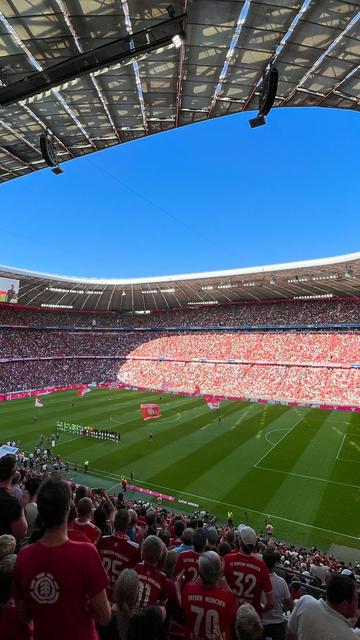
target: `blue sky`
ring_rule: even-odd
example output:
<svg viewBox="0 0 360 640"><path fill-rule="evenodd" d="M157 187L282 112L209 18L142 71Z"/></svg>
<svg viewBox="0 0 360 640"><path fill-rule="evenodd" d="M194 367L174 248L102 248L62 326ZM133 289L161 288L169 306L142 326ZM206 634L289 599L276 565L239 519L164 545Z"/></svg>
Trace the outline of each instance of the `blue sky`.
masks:
<svg viewBox="0 0 360 640"><path fill-rule="evenodd" d="M7 240L2 242L0 263L25 268L62 274L101 277L134 277L232 268L343 254L360 249L359 182L358 142L360 138L359 113L326 109L286 109L271 111L267 126L252 131L248 125L249 113L217 119L171 131L70 162L64 165L65 174L57 177L47 170L1 185L1 207L0 234Z"/></svg>

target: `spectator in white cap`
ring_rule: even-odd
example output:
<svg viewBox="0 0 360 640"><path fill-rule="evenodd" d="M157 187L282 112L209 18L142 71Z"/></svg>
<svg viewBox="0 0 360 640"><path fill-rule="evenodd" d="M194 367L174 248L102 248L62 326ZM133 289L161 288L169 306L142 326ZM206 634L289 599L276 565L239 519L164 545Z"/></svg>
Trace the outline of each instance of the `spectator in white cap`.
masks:
<svg viewBox="0 0 360 640"><path fill-rule="evenodd" d="M351 577L354 581L355 579L355 578L354 574L351 569L347 568L343 568L341 572L342 577L343 576L346 576Z"/></svg>
<svg viewBox="0 0 360 640"><path fill-rule="evenodd" d="M269 571L264 561L254 554L257 541L257 536L255 531L250 527L242 524L238 526L240 548L239 552L229 554L224 557L224 574L227 581L239 604L246 602L251 603L259 615L273 608L274 604L272 592L272 586ZM265 595L265 605L261 604L261 595L263 591Z"/></svg>

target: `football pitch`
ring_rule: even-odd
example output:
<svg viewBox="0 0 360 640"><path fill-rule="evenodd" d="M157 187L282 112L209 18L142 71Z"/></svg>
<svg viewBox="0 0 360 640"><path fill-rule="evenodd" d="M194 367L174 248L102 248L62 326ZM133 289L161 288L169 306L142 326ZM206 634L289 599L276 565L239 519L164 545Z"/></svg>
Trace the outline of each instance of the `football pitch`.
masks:
<svg viewBox="0 0 360 640"><path fill-rule="evenodd" d="M0 403L0 443L14 438L26 452L32 451L41 435L54 434L58 420L121 432L121 443L86 438L63 431L55 451L61 453L63 461L77 463L82 469L85 460L89 460L89 472L110 487L116 486L122 475L129 476L133 471L135 484L199 504L225 522L228 510L233 511L235 524L246 521L260 531L270 517L276 536L286 541L333 551L343 548L342 555L346 555L346 547L353 557L360 548L360 414L224 401L219 412L210 410L201 398L166 395L161 396L150 392L95 390L81 399L73 391L42 396L43 408L35 409L33 398ZM161 418L144 422L140 414L140 405L144 402L156 402L160 404ZM150 430L155 434L151 441L147 435ZM39 420L34 421L35 411Z"/></svg>

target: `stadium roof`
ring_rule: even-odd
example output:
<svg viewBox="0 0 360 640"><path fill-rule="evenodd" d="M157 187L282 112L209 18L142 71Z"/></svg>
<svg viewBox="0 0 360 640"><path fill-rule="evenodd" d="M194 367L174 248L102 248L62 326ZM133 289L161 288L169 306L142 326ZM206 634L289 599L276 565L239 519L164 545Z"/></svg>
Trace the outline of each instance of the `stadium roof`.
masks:
<svg viewBox="0 0 360 640"><path fill-rule="evenodd" d="M139 312L162 310L182 307L193 308L200 306L250 301L297 299L303 300L314 299L330 299L334 297L360 297L360 252L336 257L281 264L203 273L130 279L106 279L56 275L34 272L0 265L0 277L20 280L19 304L45 307L50 308L106 311Z"/></svg>
<svg viewBox="0 0 360 640"><path fill-rule="evenodd" d="M148 135L211 118L257 108L259 82L270 64L275 65L279 73L279 82L274 106L320 106L359 110L360 106L360 2L338 0L178 0L174 2L175 20L168 17L169 0L34 0L30 4L20 0L0 0L0 183L45 167L39 147L40 135L46 132L54 142L61 162ZM173 35L181 35L182 28L185 36L184 43Z"/></svg>

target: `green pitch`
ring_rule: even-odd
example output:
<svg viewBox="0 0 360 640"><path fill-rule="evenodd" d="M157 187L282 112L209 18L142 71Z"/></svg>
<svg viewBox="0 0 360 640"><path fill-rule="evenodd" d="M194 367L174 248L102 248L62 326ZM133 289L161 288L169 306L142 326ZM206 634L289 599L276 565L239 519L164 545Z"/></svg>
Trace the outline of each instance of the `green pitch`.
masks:
<svg viewBox="0 0 360 640"><path fill-rule="evenodd" d="M43 397L44 408L34 410L34 399L3 402L0 406L0 443L10 438L19 441L26 451L32 450L41 436L54 433L57 419L120 431L121 443L88 439L62 432L56 451L61 453L63 459L83 465L89 459L91 473L107 480L107 486L116 485L122 475L130 476L133 471L136 484L198 503L226 522L228 508L233 511L235 523L246 521L259 530L264 528L265 521L270 515L275 535L285 540L308 546L316 545L325 550L343 547L360 550L360 525L359 521L360 493L360 415L311 409L224 401L220 409L221 423L216 411L211 411L201 399L166 395L160 400L157 394L126 391L95 390L83 398L76 397L75 392L57 393ZM141 419L139 407L141 402L160 402L161 419L145 422ZM147 436L150 429L155 435L151 442ZM34 421L35 412L39 419Z"/></svg>

